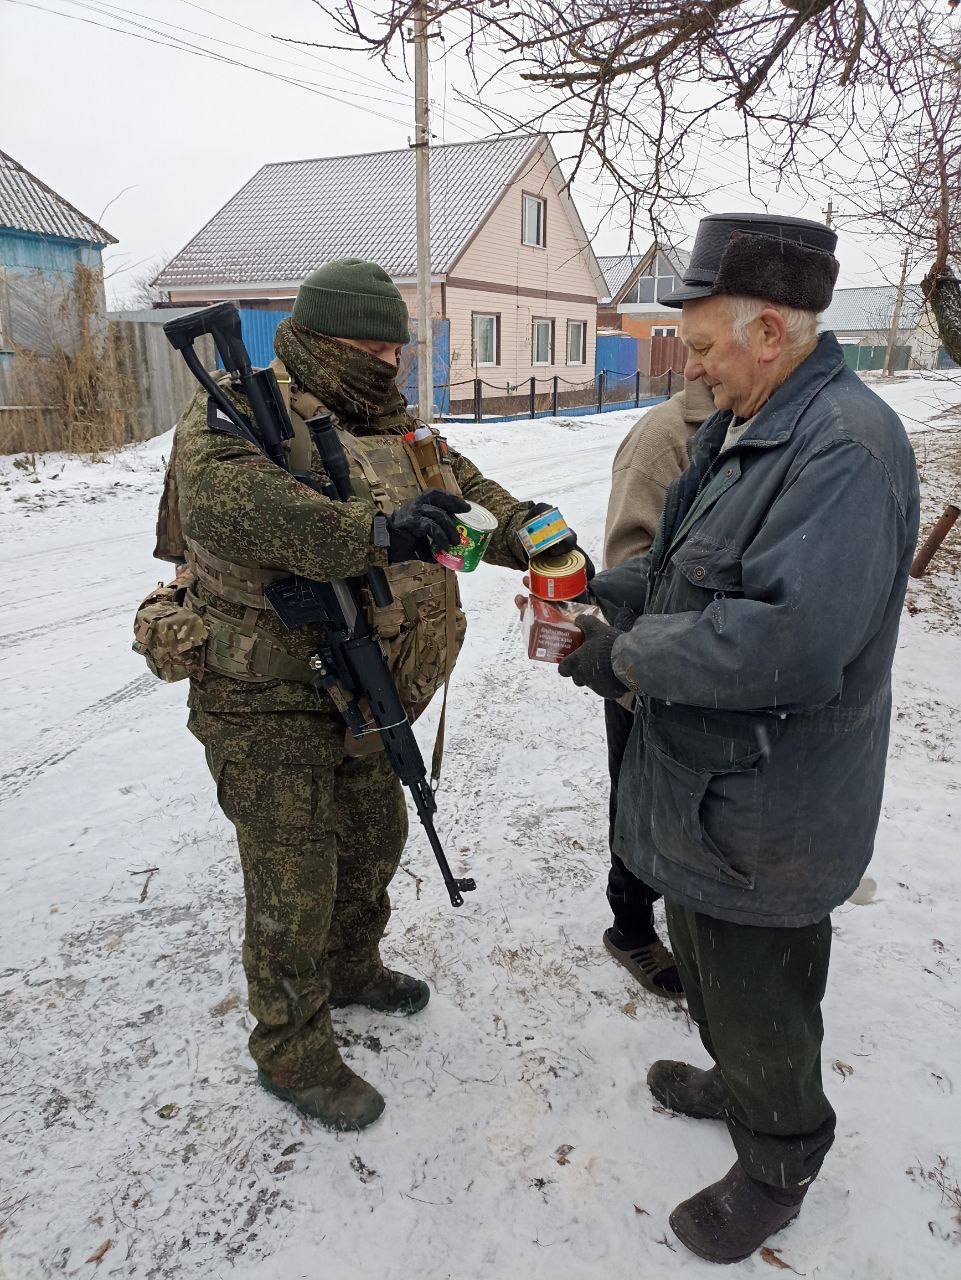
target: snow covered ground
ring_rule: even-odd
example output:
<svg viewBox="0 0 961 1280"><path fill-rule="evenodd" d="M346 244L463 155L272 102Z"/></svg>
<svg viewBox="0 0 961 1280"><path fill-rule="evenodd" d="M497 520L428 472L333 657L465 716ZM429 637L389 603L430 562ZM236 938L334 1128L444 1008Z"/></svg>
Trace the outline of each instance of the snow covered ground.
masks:
<svg viewBox="0 0 961 1280"><path fill-rule="evenodd" d="M706 1276L713 1270L684 1251L666 1226L671 1206L726 1171L734 1157L724 1127L658 1113L644 1084L648 1063L660 1056L705 1060L684 1012L641 992L604 953L607 783L600 702L526 659L512 601L517 579L486 566L462 581L472 627L453 685L439 827L457 873L476 875L479 890L454 912L416 827L395 887L387 959L429 979L435 994L425 1013L409 1022L352 1010L338 1016L347 1059L387 1095L385 1117L364 1135L331 1136L259 1090L247 1055L240 871L229 828L218 812L200 748L184 730L184 686L161 686L130 651L132 607L160 572L150 553L166 436L101 463L0 461L0 551L4 580L0 643L0 831L0 1278L7 1280L71 1276L261 1280L515 1280ZM798 1221L740 1270L761 1277L782 1266L827 1280L900 1280L961 1275L961 857L961 656L959 556L946 547L940 570L911 590L899 647L891 763L871 887L837 912L824 1053L827 1088L839 1115L838 1141ZM453 429L455 443L518 494L558 502L592 551L599 552L612 453L635 414ZM943 380L901 379L885 391L905 414L924 463L926 520L950 498L946 464L961 420L938 417L961 394Z"/></svg>

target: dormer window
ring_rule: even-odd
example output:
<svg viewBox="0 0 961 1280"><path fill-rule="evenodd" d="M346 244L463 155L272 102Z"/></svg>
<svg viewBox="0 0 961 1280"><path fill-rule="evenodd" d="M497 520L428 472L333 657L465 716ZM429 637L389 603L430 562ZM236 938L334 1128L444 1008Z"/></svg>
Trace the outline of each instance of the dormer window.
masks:
<svg viewBox="0 0 961 1280"><path fill-rule="evenodd" d="M527 246L538 247L546 247L546 199L525 193L522 196L522 243Z"/></svg>
<svg viewBox="0 0 961 1280"><path fill-rule="evenodd" d="M638 278L623 299L624 303L655 303L660 296L673 290L675 283L673 270L663 255L657 254L655 260L648 268L647 272Z"/></svg>

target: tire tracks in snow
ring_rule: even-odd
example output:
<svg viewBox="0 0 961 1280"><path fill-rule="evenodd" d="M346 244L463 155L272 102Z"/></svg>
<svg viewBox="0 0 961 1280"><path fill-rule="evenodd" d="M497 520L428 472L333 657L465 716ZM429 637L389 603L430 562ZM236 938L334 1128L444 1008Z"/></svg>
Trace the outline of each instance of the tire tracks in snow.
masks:
<svg viewBox="0 0 961 1280"><path fill-rule="evenodd" d="M162 687L151 674L143 674L95 702L60 724L45 730L31 743L7 758L0 757L0 806L15 798L54 767L73 754L114 719L117 714L126 710L126 704Z"/></svg>
<svg viewBox="0 0 961 1280"><path fill-rule="evenodd" d="M86 613L54 622L47 621L41 624L16 632L0 634L0 651L13 649L34 640L49 636L51 631L76 627L95 620L132 611L127 601L91 610Z"/></svg>

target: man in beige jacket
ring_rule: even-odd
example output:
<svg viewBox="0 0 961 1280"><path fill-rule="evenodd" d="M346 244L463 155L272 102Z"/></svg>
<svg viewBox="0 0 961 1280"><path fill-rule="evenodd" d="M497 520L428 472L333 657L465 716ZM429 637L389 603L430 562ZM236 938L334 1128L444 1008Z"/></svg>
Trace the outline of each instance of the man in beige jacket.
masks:
<svg viewBox="0 0 961 1280"><path fill-rule="evenodd" d="M687 382L683 390L647 411L627 434L615 457L605 536L604 568L610 568L649 550L660 518L668 488L688 465L687 441L715 410L711 393L702 381ZM613 851L613 836L617 807L617 790L622 761L633 723L633 711L613 700L604 700L610 776L610 837L612 848L607 894L615 922L604 934L605 947L648 991L669 999L684 994L671 953L663 946L654 928L653 903L660 895L638 880Z"/></svg>

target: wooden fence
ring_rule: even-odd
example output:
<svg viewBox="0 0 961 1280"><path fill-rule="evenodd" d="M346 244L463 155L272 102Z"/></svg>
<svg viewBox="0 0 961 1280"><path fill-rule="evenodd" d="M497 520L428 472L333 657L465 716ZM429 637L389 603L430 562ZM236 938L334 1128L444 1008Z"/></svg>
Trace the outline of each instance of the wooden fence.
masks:
<svg viewBox="0 0 961 1280"><path fill-rule="evenodd" d="M108 314L109 322L118 339L120 356L131 392L128 439L143 440L165 432L174 426L197 389L197 384L181 357L167 342L162 327L165 322L194 309L164 309ZM216 356L212 338L205 336L195 346L206 368L214 369Z"/></svg>

